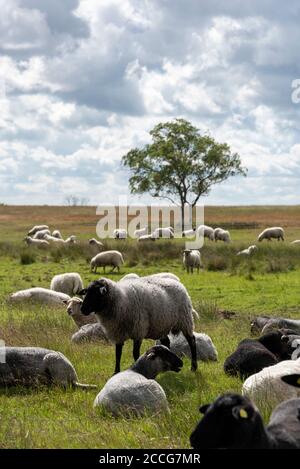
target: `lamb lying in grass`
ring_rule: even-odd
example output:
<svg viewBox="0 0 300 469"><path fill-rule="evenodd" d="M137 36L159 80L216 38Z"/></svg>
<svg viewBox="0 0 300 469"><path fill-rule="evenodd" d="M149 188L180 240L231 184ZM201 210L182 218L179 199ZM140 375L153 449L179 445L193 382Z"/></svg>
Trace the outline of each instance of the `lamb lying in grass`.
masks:
<svg viewBox="0 0 300 469"><path fill-rule="evenodd" d="M65 387L71 387L84 389L97 388L94 385L82 384L78 382L78 378L75 369L71 363L62 353L42 348L34 347L5 347L5 363L0 363L0 386L16 386L20 385L24 386L55 385Z"/></svg>
<svg viewBox="0 0 300 469"><path fill-rule="evenodd" d="M10 295L9 300L14 303L30 302L34 302L43 304L54 305L63 305L63 302L70 299L69 295L59 292L39 287L34 287L27 289L18 291Z"/></svg>
<svg viewBox="0 0 300 469"><path fill-rule="evenodd" d="M169 410L168 403L164 390L155 380L156 377L160 372L171 371L179 372L183 365L183 361L167 348L161 345L156 345L143 354L128 370L115 374L105 385L94 401L94 407L100 406L114 415L142 415L146 413L156 414L156 413Z"/></svg>

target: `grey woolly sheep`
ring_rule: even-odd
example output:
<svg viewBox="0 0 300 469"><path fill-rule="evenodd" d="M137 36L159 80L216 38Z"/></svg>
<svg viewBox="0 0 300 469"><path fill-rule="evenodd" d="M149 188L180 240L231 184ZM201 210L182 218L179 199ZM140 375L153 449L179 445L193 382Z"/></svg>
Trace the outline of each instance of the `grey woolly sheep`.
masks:
<svg viewBox="0 0 300 469"><path fill-rule="evenodd" d="M54 291L52 290L39 287L34 287L27 289L18 291L10 295L9 300L13 302L21 303L25 301L30 301L44 304L63 305L63 302L70 299L69 295L59 292Z"/></svg>
<svg viewBox="0 0 300 469"><path fill-rule="evenodd" d="M226 243L230 243L231 241L230 232L221 228L216 228L214 231L214 239L217 243L217 241L222 241Z"/></svg>
<svg viewBox="0 0 300 469"><path fill-rule="evenodd" d="M73 272L71 273L67 273L55 275L51 280L50 289L59 292L65 293L70 296L76 295L79 291L83 289L83 283L81 277L78 273Z"/></svg>
<svg viewBox="0 0 300 469"><path fill-rule="evenodd" d="M122 254L118 251L113 250L109 251L101 252L91 259L90 265L91 267L91 272L92 272L96 273L98 267L103 267L103 271L105 274L105 270L106 266L113 266L112 270L113 272L116 267L119 273L120 269L120 267L124 262L124 260Z"/></svg>
<svg viewBox="0 0 300 469"><path fill-rule="evenodd" d="M98 253L103 250L104 246L102 242L99 241L94 238L90 238L88 242L89 246L93 251L94 253Z"/></svg>
<svg viewBox="0 0 300 469"><path fill-rule="evenodd" d="M288 329L296 334L300 334L300 320L289 319L278 317L280 318L273 318L269 316L258 316L251 321L251 333L260 333L264 334L273 330L284 329Z"/></svg>
<svg viewBox="0 0 300 469"><path fill-rule="evenodd" d="M279 227L270 227L272 228L267 228L260 233L258 237L258 241L260 242L266 239L270 242L272 238L277 239L279 242L280 240L284 241L284 232L283 228Z"/></svg>
<svg viewBox="0 0 300 469"><path fill-rule="evenodd" d="M215 237L214 229L212 227L205 225L201 225L197 228L197 232L198 236L203 236L204 238L208 238L209 240L214 241Z"/></svg>
<svg viewBox="0 0 300 469"><path fill-rule="evenodd" d="M137 360L128 370L118 373L110 378L96 398L94 403L94 407L100 406L116 416L121 415L125 416L136 415L140 416L146 413L157 414L155 413L169 411L168 402L163 388L154 379L160 372L171 371L179 372L183 364L181 359L179 358L166 347L160 345L152 347Z"/></svg>
<svg viewBox="0 0 300 469"><path fill-rule="evenodd" d="M209 361L218 361L218 354L216 348L211 339L207 334L194 332L196 344L197 360L206 362ZM170 350L180 357L185 357L191 358L191 352L189 347L182 333L181 332L178 336L171 334L168 335L170 342Z"/></svg>
<svg viewBox="0 0 300 469"><path fill-rule="evenodd" d="M67 387L71 386L85 389L96 388L96 386L79 383L75 369L71 363L62 353L42 348L34 347L5 347L5 363L0 363L0 386L17 386L21 385L25 386L52 385Z"/></svg>
<svg viewBox="0 0 300 469"><path fill-rule="evenodd" d="M93 323L82 325L78 331L73 334L71 340L75 343L85 343L89 342L100 341L108 343L108 339L107 338L104 330L102 326L99 322L95 322L97 323Z"/></svg>
<svg viewBox="0 0 300 469"><path fill-rule="evenodd" d="M185 249L183 253L183 264L188 273L193 273L194 268L196 268L198 273L201 266L201 255L199 251L194 249L194 250Z"/></svg>
<svg viewBox="0 0 300 469"><path fill-rule="evenodd" d="M130 281L117 282L104 278L93 282L79 294L85 294L81 308L83 314L88 315L93 312L97 315L106 332L108 339L116 345L116 361L115 372L119 372L123 345L126 340L130 339L134 341L133 354L135 361L139 356L141 343L144 338L160 339L163 345L169 345L169 340L167 336L170 332L177 334L182 331L191 348L192 362L192 370L197 370L197 364L195 338L193 334L193 307L189 296L185 288L181 283L174 279L150 276Z"/></svg>

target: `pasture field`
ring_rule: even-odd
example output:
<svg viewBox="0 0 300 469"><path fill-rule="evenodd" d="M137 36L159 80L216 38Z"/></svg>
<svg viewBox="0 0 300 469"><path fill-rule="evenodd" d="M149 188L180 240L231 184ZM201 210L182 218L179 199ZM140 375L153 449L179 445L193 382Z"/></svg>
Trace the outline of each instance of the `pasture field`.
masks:
<svg viewBox="0 0 300 469"><path fill-rule="evenodd" d="M189 360L184 360L183 370L178 374L171 372L159 376L158 380L165 390L170 404L171 415L126 419L114 417L93 409L93 401L97 392L54 388L23 389L25 388L0 389L1 448L188 448L190 434L199 418L198 406L216 398L218 394L229 390L241 391L241 380L226 376L223 371L223 362L241 339L250 335L249 321L253 316L264 313L300 319L300 246L290 246L289 241L300 238L300 207L207 207L205 223L227 227L231 230L233 243L229 245L206 243L202 250L204 269L199 274L189 275L184 272L181 263L184 240L163 240L138 246L135 241L105 241L106 247L119 249L124 255L125 263L120 274L106 274L116 281L125 273L133 272L144 275L168 270L178 275L188 290L200 317L195 330L205 332L211 336L219 352L218 363L199 363L199 372L191 373ZM95 235L95 228L98 218L93 207L12 207L0 206L0 337L7 345L24 346L40 346L61 351L69 358L75 367L81 382L97 384L99 391L112 374L114 366L114 350L112 346L100 344L75 345L69 340L76 327L63 308L42 307L38 305L11 306L6 299L12 291L35 286L49 287L52 276L58 273L76 271L80 273L85 284L99 276L89 272L89 260L91 256L85 240ZM61 230L64 235L77 234L80 244L67 248L51 248L46 253L24 247L22 239L31 225L44 223ZM255 242L257 235L265 226L280 225L286 229L286 243L260 243L258 252L250 259L236 257L236 251ZM122 370L132 363L132 344L128 342L123 349ZM231 319L224 319L221 310L235 311ZM142 351L154 342L145 340Z"/></svg>

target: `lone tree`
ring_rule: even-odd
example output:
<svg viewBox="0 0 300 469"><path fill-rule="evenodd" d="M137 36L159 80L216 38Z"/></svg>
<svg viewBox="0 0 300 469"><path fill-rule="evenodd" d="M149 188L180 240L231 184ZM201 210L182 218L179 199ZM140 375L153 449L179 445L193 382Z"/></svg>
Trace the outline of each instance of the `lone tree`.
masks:
<svg viewBox="0 0 300 469"><path fill-rule="evenodd" d="M199 130L189 122L183 119L176 119L171 122L159 123L150 132L153 142L140 149L136 148L129 151L122 159L123 166L129 168L132 173L129 182L131 193L141 194L147 192L154 197L167 199L176 204L180 201L182 217L182 230L184 226L184 209L186 203L194 207L201 196L207 195L213 185L223 182L231 176L240 175L246 175L246 169L242 167L240 157L237 153L232 153L228 144L216 142L210 135L201 135Z"/></svg>

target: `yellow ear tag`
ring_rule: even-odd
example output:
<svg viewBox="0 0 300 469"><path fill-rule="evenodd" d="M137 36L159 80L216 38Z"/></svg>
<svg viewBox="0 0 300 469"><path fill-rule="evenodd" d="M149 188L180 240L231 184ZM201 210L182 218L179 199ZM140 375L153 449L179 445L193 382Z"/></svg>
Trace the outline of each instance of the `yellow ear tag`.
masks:
<svg viewBox="0 0 300 469"><path fill-rule="evenodd" d="M300 378L297 379L297 384L300 385Z"/></svg>
<svg viewBox="0 0 300 469"><path fill-rule="evenodd" d="M246 419L248 418L248 414L246 410L244 409L240 409L239 413L240 417Z"/></svg>

